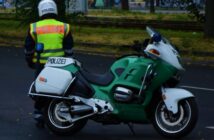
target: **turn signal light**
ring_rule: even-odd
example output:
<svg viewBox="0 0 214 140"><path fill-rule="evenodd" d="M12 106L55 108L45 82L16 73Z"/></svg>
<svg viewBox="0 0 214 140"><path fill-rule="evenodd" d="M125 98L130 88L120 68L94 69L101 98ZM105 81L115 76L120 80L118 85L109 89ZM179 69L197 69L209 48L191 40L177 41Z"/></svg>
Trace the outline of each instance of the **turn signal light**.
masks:
<svg viewBox="0 0 214 140"><path fill-rule="evenodd" d="M158 52L156 49L152 49L150 50L149 51L149 52L155 55L160 56L159 50Z"/></svg>

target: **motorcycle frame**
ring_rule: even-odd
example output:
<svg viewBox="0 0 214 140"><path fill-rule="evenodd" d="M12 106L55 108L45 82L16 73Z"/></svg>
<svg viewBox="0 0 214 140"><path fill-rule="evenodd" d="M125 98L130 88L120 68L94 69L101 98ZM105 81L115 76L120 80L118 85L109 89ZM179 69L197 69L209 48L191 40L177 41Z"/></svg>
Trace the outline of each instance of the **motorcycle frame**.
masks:
<svg viewBox="0 0 214 140"><path fill-rule="evenodd" d="M93 98L95 98L107 101L111 103L114 109L112 113L114 115L125 122L132 122L145 123L149 122L149 114L151 113L152 109L150 108L153 103L153 99L154 101L156 97L157 96L160 100L162 95L161 92L157 92L157 91L161 91L161 88L166 81L171 77L176 74L177 70L177 69L167 63L160 60L154 60L156 61L152 61L153 66L154 64L156 75L146 90L144 90L141 96L143 99L143 101L138 103L123 103L115 101L113 96L112 89L114 89L115 85L118 85L119 83L123 83L123 85L128 86L130 86L130 83L124 83L116 78L111 84L105 87L91 84L93 85L91 86L96 90L95 94ZM151 64L151 60L143 57L139 57L136 59L142 59L140 60L144 62L144 64ZM143 85L139 84L137 85L132 85L136 87L138 87L139 92ZM114 63L111 69L112 69L113 74L114 72ZM124 59L133 59L128 57L127 57Z"/></svg>

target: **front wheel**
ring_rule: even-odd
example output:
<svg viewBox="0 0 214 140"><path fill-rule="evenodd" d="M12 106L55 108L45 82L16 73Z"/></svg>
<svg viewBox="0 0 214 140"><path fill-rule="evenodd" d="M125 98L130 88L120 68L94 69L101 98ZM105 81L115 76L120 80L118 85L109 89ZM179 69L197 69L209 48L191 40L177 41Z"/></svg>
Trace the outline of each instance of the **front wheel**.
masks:
<svg viewBox="0 0 214 140"><path fill-rule="evenodd" d="M180 138L185 136L191 132L194 128L196 124L198 117L198 110L195 98L187 98L189 99L185 99L179 102L178 109L179 110L177 114L173 114L173 113L167 110L166 106L163 101L160 101L155 108L155 109L152 120L153 125L155 128L162 136L170 138Z"/></svg>
<svg viewBox="0 0 214 140"><path fill-rule="evenodd" d="M71 116L70 113L66 113L66 110L68 110L70 105L71 104L67 101L57 100L52 100L46 107L44 113L45 121L49 129L54 133L58 135L71 135L79 131L84 127L87 122L87 120L80 120L73 123L69 122L68 119L65 119L69 116Z"/></svg>

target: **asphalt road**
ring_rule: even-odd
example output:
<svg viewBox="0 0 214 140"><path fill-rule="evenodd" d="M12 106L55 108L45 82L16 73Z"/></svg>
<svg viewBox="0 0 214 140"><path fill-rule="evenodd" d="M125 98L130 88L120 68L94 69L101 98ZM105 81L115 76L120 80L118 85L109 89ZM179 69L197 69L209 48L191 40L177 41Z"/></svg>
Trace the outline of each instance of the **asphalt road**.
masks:
<svg viewBox="0 0 214 140"><path fill-rule="evenodd" d="M63 137L56 136L46 129L39 129L35 127L34 122L32 118L33 102L27 95L28 89L33 79L33 71L28 68L25 63L22 49L7 48L1 47L0 50L0 85L1 89L0 96L0 140L48 140L46 139L53 140L61 139L84 140L88 139L99 140L101 139L106 140L138 140L142 139L147 140L165 139L158 135L151 125L135 125L136 136L133 136L127 125L111 125L106 126L90 121L84 129L79 133L72 137ZM214 87L214 68L195 66L187 66L186 71L180 85L186 87L196 96L199 108L199 120L197 126L191 134L184 138L186 140L211 140L214 136ZM77 54L76 58L80 60L86 68L90 71L101 73L105 72L113 62L113 58L106 57L83 55Z"/></svg>

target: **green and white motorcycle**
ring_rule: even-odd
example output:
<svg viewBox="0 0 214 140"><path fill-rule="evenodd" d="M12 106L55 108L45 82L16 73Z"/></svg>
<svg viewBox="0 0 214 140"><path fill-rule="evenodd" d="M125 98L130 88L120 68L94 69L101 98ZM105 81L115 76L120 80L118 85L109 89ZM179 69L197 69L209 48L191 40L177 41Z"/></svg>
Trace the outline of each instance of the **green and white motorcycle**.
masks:
<svg viewBox="0 0 214 140"><path fill-rule="evenodd" d="M47 98L47 104L44 110L45 121L50 130L59 135L70 135L79 131L85 126L88 119L105 124L118 124L122 123L131 124L133 123L144 124L152 123L155 129L163 136L170 138L179 138L185 136L191 132L197 123L198 111L196 101L193 94L183 89L175 88L176 84L172 84L178 81L179 73L184 70L180 62L180 57L177 50L163 37L152 29L147 26L147 31L151 38L145 42L148 42L144 50L139 47L139 45L135 45L135 49L139 51L139 55L131 55L122 57L115 61L108 72L102 75L87 72L82 66L80 62L72 58L56 57L50 58L37 78L32 84L29 91L29 96L37 96Z"/></svg>

